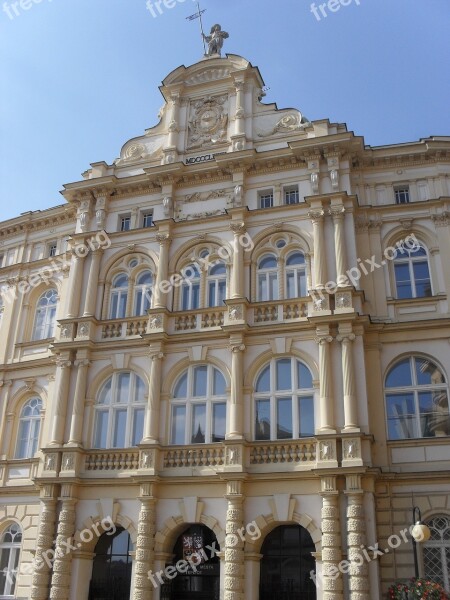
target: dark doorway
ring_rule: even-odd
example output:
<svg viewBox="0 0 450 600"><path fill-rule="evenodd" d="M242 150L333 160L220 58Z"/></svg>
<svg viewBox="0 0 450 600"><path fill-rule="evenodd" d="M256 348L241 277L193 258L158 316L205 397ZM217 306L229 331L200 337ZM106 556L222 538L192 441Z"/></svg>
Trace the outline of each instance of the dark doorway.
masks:
<svg viewBox="0 0 450 600"><path fill-rule="evenodd" d="M199 564L195 565L195 570L189 567L186 573L180 573L171 581L163 585L161 591L161 600L220 600L220 560L211 547L218 553L220 549L216 537L209 528L199 525L191 525L180 535L174 547L174 553L175 557L172 564L176 565L178 561L187 560L194 551L198 553L202 548L206 556L202 558Z"/></svg>
<svg viewBox="0 0 450 600"><path fill-rule="evenodd" d="M260 600L272 600L277 597L286 600L316 600L316 588L310 572L315 571L315 560L311 553L315 551L315 547L310 535L307 530L297 525L279 526L266 537L261 550L263 557L261 561L260 588Z"/></svg>
<svg viewBox="0 0 450 600"><path fill-rule="evenodd" d="M92 579L90 585L89 600L129 600L130 596L131 580L132 560L130 553L133 549L129 534L122 528L117 528L117 531L112 535L104 534L100 537L95 549L95 557L93 563Z"/></svg>

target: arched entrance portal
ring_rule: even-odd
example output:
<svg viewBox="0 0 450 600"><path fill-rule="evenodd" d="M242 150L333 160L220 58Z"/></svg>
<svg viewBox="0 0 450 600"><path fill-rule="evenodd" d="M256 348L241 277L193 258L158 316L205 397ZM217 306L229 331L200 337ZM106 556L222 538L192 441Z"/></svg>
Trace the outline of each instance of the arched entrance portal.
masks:
<svg viewBox="0 0 450 600"><path fill-rule="evenodd" d="M89 600L129 600L130 596L131 581L132 559L130 553L133 549L129 533L122 528L118 528L113 535L103 534L99 539L95 549L95 557L93 563L92 579L90 585Z"/></svg>
<svg viewBox="0 0 450 600"><path fill-rule="evenodd" d="M286 600L296 600L300 598L304 600L316 600L316 588L310 572L315 571L315 560L311 553L316 551L311 537L306 529L298 525L284 525L276 528L267 536L262 546L261 553L263 557L261 561L259 600L272 600L276 597Z"/></svg>
<svg viewBox="0 0 450 600"><path fill-rule="evenodd" d="M220 551L216 536L209 528L201 525L191 525L180 535L175 544L173 563L174 567L180 561L188 561L188 567L184 573L179 570L173 580L162 586L161 593L161 600L220 600L220 560L216 553Z"/></svg>

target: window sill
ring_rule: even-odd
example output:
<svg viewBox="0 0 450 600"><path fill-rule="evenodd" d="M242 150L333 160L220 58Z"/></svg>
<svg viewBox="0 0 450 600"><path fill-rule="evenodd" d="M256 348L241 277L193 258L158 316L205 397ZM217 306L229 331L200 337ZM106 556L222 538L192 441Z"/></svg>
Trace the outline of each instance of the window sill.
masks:
<svg viewBox="0 0 450 600"><path fill-rule="evenodd" d="M387 301L388 305L405 306L411 304L429 304L434 303L438 301L447 299L447 294L436 295L423 297L408 298L404 299L388 298Z"/></svg>

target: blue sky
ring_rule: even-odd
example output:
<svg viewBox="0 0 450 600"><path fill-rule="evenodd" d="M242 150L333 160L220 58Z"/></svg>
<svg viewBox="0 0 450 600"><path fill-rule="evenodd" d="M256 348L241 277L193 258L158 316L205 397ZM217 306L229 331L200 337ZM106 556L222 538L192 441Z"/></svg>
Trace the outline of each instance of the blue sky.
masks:
<svg viewBox="0 0 450 600"><path fill-rule="evenodd" d="M93 161L114 161L123 143L156 123L162 100L158 87L165 76L181 64L190 65L203 56L198 24L184 19L196 10L193 0L176 0L173 8L162 7L163 13L155 18L146 7L146 0L21 0L29 10L18 8L18 17L10 1L0 1L0 221L27 211L47 208L64 202L59 192L63 184L81 179L81 174ZM326 118L347 123L349 130L365 137L366 144L379 145L409 141L432 135L450 135L450 84L448 74L450 51L450 0L358 0L350 0L350 4L317 19L311 11L311 0L201 0L206 29L219 22L230 35L223 50L244 56L259 67L269 89L266 101L276 101L279 107L297 107L311 120Z"/></svg>

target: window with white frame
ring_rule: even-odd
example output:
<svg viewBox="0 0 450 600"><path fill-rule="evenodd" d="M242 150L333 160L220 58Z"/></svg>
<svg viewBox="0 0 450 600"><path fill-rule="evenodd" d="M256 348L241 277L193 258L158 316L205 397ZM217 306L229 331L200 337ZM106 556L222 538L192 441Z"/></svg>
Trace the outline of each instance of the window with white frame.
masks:
<svg viewBox="0 0 450 600"><path fill-rule="evenodd" d="M15 598L17 576L19 568L19 563L22 539L22 532L20 527L15 522L6 529L2 535L0 545L0 598Z"/></svg>
<svg viewBox="0 0 450 600"><path fill-rule="evenodd" d="M287 299L297 298L306 296L307 281L306 280L306 263L304 254L300 252L294 252L287 255L285 266L285 276L286 280L285 293Z"/></svg>
<svg viewBox="0 0 450 600"><path fill-rule="evenodd" d="M257 278L258 302L278 300L279 296L278 275L278 263L277 256L272 254L268 254L259 259L257 270Z"/></svg>
<svg viewBox="0 0 450 600"><path fill-rule="evenodd" d="M394 187L394 191L395 199L396 204L405 204L410 202L410 195L409 186L407 185L401 185L403 186L398 186Z"/></svg>
<svg viewBox="0 0 450 600"><path fill-rule="evenodd" d="M151 211L146 211L142 213L142 227L144 228L148 228L153 226L154 225L153 220L153 212Z"/></svg>
<svg viewBox="0 0 450 600"><path fill-rule="evenodd" d="M201 280L200 273L197 267L191 264L183 269L183 282L181 288L181 303L180 310L194 310L200 308L200 294Z"/></svg>
<svg viewBox="0 0 450 600"><path fill-rule="evenodd" d="M47 256L51 258L52 257L56 256L57 252L57 243L55 240L54 242L50 242L47 247Z"/></svg>
<svg viewBox="0 0 450 600"><path fill-rule="evenodd" d="M258 192L258 207L263 209L265 208L269 208L273 207L273 203L274 197L272 188L268 190L263 190Z"/></svg>
<svg viewBox="0 0 450 600"><path fill-rule="evenodd" d="M134 307L133 316L140 316L145 315L151 306L151 302L153 281L153 276L151 271L144 271L137 276L134 294Z"/></svg>
<svg viewBox="0 0 450 600"><path fill-rule="evenodd" d="M385 394L388 436L389 440L395 440L446 436L450 435L450 419L448 399L448 387L444 373L436 364L427 358L416 356L410 356L399 361L388 372L385 383Z"/></svg>
<svg viewBox="0 0 450 600"><path fill-rule="evenodd" d="M56 289L51 289L42 294L37 303L32 337L33 341L48 339L54 336L58 295Z"/></svg>
<svg viewBox="0 0 450 600"><path fill-rule="evenodd" d="M405 245L401 245L396 251L393 264L394 270L396 289L396 299L404 299L426 297L432 296L431 280L430 275L428 255L426 248L422 244L417 244L413 247L409 248Z"/></svg>
<svg viewBox="0 0 450 600"><path fill-rule="evenodd" d="M424 576L434 582L438 583L448 592L450 592L450 516L444 515L438 515L431 519L426 523L430 530L431 536L429 540L423 544L423 554Z"/></svg>
<svg viewBox="0 0 450 600"><path fill-rule="evenodd" d="M33 458L38 448L41 422L42 416L42 400L38 397L29 399L22 409L20 414L17 439L15 455L15 459L26 459Z"/></svg>
<svg viewBox="0 0 450 600"><path fill-rule="evenodd" d="M208 307L214 307L223 306L226 295L227 273L225 263L219 262L209 268L207 280L208 298Z"/></svg>
<svg viewBox="0 0 450 600"><path fill-rule="evenodd" d="M284 204L288 205L297 204L299 203L299 190L298 185L293 185L295 186L289 186L285 187L283 191L284 193Z"/></svg>
<svg viewBox="0 0 450 600"><path fill-rule="evenodd" d="M110 303L110 310L109 319L115 319L124 318L126 317L126 313L128 297L128 288L129 280L127 274L121 273L115 277L112 283Z"/></svg>
<svg viewBox="0 0 450 600"><path fill-rule="evenodd" d="M220 442L225 439L226 429L226 382L222 373L216 368L211 365L196 365L188 368L180 377L175 385L171 407L170 440L171 444L180 445L210 443Z"/></svg>
<svg viewBox="0 0 450 600"><path fill-rule="evenodd" d="M130 214L127 214L119 216L119 231L123 232L128 231L130 230L131 226L131 216Z"/></svg>
<svg viewBox="0 0 450 600"><path fill-rule="evenodd" d="M293 357L271 360L269 364L265 366L257 377L254 395L254 439L258 441L264 441L284 439L294 439L315 435L314 417L314 394L312 374L307 365Z"/></svg>
<svg viewBox="0 0 450 600"><path fill-rule="evenodd" d="M125 448L136 446L141 442L143 435L146 401L146 387L143 380L135 373L127 371L122 371L113 374L103 385L98 395L95 407L94 432L93 447L98 449Z"/></svg>

